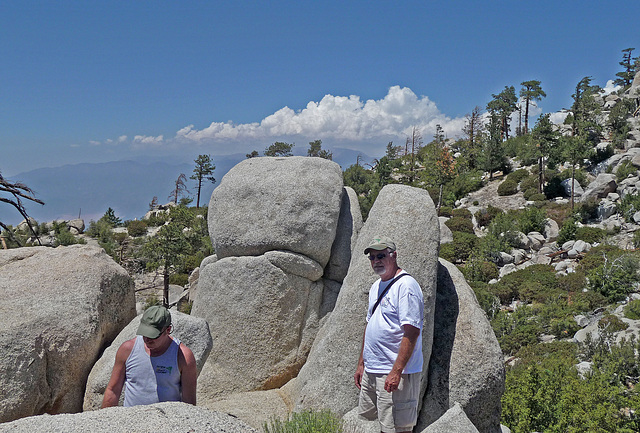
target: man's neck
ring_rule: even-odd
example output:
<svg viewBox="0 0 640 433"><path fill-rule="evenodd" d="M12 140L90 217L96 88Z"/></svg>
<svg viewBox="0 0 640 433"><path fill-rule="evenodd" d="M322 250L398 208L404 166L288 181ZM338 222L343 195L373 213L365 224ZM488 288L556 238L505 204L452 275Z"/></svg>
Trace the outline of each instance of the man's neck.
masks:
<svg viewBox="0 0 640 433"><path fill-rule="evenodd" d="M400 267L396 267L395 270L391 270L388 274L386 272L385 274L381 276L381 280L384 282L391 280L393 278L398 275L402 272L402 269Z"/></svg>

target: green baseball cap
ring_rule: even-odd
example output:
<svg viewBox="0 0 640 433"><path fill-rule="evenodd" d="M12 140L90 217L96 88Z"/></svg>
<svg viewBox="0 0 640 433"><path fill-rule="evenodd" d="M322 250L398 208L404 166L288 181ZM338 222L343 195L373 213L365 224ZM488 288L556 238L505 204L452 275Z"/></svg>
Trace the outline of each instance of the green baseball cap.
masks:
<svg viewBox="0 0 640 433"><path fill-rule="evenodd" d="M137 331L137 335L141 335L153 339L158 338L166 328L171 325L171 314L164 306L150 306L143 314Z"/></svg>
<svg viewBox="0 0 640 433"><path fill-rule="evenodd" d="M388 248L392 251L396 251L396 246L394 242L390 239L386 237L382 236L375 236L372 240L368 247L364 250L364 254L368 254L370 250L375 250L379 251L384 250Z"/></svg>

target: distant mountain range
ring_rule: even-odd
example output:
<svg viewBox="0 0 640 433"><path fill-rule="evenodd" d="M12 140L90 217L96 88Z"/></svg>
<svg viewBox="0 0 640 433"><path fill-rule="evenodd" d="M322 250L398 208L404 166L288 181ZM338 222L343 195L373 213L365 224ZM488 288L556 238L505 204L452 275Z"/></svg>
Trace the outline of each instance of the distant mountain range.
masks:
<svg viewBox="0 0 640 433"><path fill-rule="evenodd" d="M194 163L144 162L127 160L101 163L84 163L37 169L12 176L9 180L22 182L35 191L36 197L44 201L44 206L24 200L28 214L41 223L57 219L83 218L88 225L89 221L99 219L110 206L122 220L141 219L148 210L151 201L156 195L160 204L167 203L170 192L174 189L176 180L182 172L189 178L193 173ZM201 195L201 206L207 204L214 189L226 173L239 162L245 159L245 155L237 155L214 156L216 184L204 183ZM342 149L333 150L335 161L345 168L354 163L360 152ZM8 205L2 204L0 208L0 221L16 226L23 219L17 211ZM187 186L195 202L195 180L188 179ZM367 161L370 157L364 156L363 160Z"/></svg>

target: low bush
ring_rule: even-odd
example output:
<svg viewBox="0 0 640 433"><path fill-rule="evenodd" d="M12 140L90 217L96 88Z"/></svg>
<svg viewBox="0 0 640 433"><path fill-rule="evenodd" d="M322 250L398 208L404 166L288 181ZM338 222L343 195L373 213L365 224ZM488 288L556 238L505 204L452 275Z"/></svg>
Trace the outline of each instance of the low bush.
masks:
<svg viewBox="0 0 640 433"><path fill-rule="evenodd" d="M574 336L577 331L581 329L581 328L573 317L566 317L561 319L555 319L550 322L550 332L558 338L570 338Z"/></svg>
<svg viewBox="0 0 640 433"><path fill-rule="evenodd" d="M543 193L538 193L531 195L528 200L539 202L545 201L547 198L545 194Z"/></svg>
<svg viewBox="0 0 640 433"><path fill-rule="evenodd" d="M552 177L544 187L543 191L547 199L552 199L558 197L565 197L565 190L561 183L563 181L558 177Z"/></svg>
<svg viewBox="0 0 640 433"><path fill-rule="evenodd" d="M569 218L564 221L561 227L557 240L557 244L560 246L566 242L571 240L575 240L576 236L577 226L575 221L573 218Z"/></svg>
<svg viewBox="0 0 640 433"><path fill-rule="evenodd" d="M466 208L456 208L458 209L453 209L451 215L453 217L457 217L466 218L470 220L472 219L472 215L470 211Z"/></svg>
<svg viewBox="0 0 640 433"><path fill-rule="evenodd" d="M638 175L638 169L632 164L630 160L627 160L620 164L615 172L617 181L619 182L625 179L630 175Z"/></svg>
<svg viewBox="0 0 640 433"><path fill-rule="evenodd" d="M601 264L593 268L587 272L587 277L589 281L589 288L599 293L604 296L611 302L616 302L623 299L636 288L637 283L640 279L638 273L638 260L636 256L629 254L623 254L616 257L604 256Z"/></svg>
<svg viewBox="0 0 640 433"><path fill-rule="evenodd" d="M509 179L505 179L498 187L497 191L499 196L507 196L516 194L518 191L518 184L514 181Z"/></svg>
<svg viewBox="0 0 640 433"><path fill-rule="evenodd" d="M439 216L447 217L451 217L452 215L452 208L447 206L441 206L439 212Z"/></svg>
<svg viewBox="0 0 640 433"><path fill-rule="evenodd" d="M520 183L522 180L530 175L527 169L525 169L521 168L507 175L506 179L508 179L512 180L517 183Z"/></svg>
<svg viewBox="0 0 640 433"><path fill-rule="evenodd" d="M184 287L188 282L188 275L183 273L178 273L170 275L169 279L169 283L172 284L182 286Z"/></svg>
<svg viewBox="0 0 640 433"><path fill-rule="evenodd" d="M579 215L580 220L583 224L588 222L592 220L598 220L598 215L599 201L596 199L590 199L581 203L577 208L577 215Z"/></svg>
<svg viewBox="0 0 640 433"><path fill-rule="evenodd" d="M147 224L145 221L137 220L128 221L126 225L128 234L133 237L137 237L141 236L146 235L147 231Z"/></svg>
<svg viewBox="0 0 640 433"><path fill-rule="evenodd" d="M479 227L487 227L491 222L495 216L503 213L502 209L488 205L487 209L482 209L478 210L475 214L476 221Z"/></svg>
<svg viewBox="0 0 640 433"><path fill-rule="evenodd" d="M440 257L453 263L460 263L466 261L477 244L478 239L475 235L464 232L454 231L453 233L453 242L442 245L440 249Z"/></svg>
<svg viewBox="0 0 640 433"><path fill-rule="evenodd" d="M485 312L490 320L493 319L500 309L500 304L499 299L490 292L487 288L487 284L482 282L474 281L470 281L469 284L471 288L472 288L480 306Z"/></svg>
<svg viewBox="0 0 640 433"><path fill-rule="evenodd" d="M539 179L537 175L530 175L521 181L520 185L520 189L524 191L531 189L535 189L537 192L539 183Z"/></svg>
<svg viewBox="0 0 640 433"><path fill-rule="evenodd" d="M297 412L292 413L287 420L283 421L278 418L273 417L270 421L263 424L263 429L265 433L288 433L307 432L330 433L340 433L344 432L343 424L341 418L328 410L318 411L309 411Z"/></svg>
<svg viewBox="0 0 640 433"><path fill-rule="evenodd" d="M596 242L600 242L606 237L607 233L605 230L595 227L582 226L576 229L575 235L575 239L584 241L592 244Z"/></svg>
<svg viewBox="0 0 640 433"><path fill-rule="evenodd" d="M640 320L640 300L631 300L624 308L624 316L629 319L636 320Z"/></svg>
<svg viewBox="0 0 640 433"><path fill-rule="evenodd" d="M542 233L544 230L547 218L545 210L537 207L528 207L518 211L511 211L510 214L514 216L514 218L517 222L517 226L518 230L526 234L533 231Z"/></svg>
<svg viewBox="0 0 640 433"><path fill-rule="evenodd" d="M599 320L598 324L598 328L605 329L610 332L618 332L627 329L629 325L623 321L619 317L609 314L611 315L606 315Z"/></svg>
<svg viewBox="0 0 640 433"><path fill-rule="evenodd" d="M461 217L452 217L445 222L445 225L453 232L457 231L472 234L474 233L472 220Z"/></svg>
<svg viewBox="0 0 640 433"><path fill-rule="evenodd" d="M531 188L526 190L523 193L523 197L527 200L531 200L531 197L538 194L538 193L537 189Z"/></svg>
<svg viewBox="0 0 640 433"><path fill-rule="evenodd" d="M493 279L497 279L499 275L499 271L496 264L473 256L465 265L462 269L463 274L468 281L477 281L487 283Z"/></svg>
<svg viewBox="0 0 640 433"><path fill-rule="evenodd" d="M558 292L558 284L554 268L549 265L533 265L506 275L496 284L494 284L490 290L500 298L503 304L509 303L514 299L518 299L525 295L527 300L541 301L552 296Z"/></svg>
<svg viewBox="0 0 640 433"><path fill-rule="evenodd" d="M515 354L524 347L538 343L538 336L544 332L532 309L527 306L523 306L516 309L512 314L505 311L499 311L491 322L492 327L504 354Z"/></svg>

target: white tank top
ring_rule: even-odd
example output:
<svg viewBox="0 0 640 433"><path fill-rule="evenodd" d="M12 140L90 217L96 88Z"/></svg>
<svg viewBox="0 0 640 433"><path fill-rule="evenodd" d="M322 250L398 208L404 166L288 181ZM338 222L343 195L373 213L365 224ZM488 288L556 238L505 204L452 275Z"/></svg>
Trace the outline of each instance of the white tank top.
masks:
<svg viewBox="0 0 640 433"><path fill-rule="evenodd" d="M172 342L162 355L153 357L146 353L142 336L137 336L132 350L125 364L126 372L124 406L146 405L166 401L181 401L181 376L178 365L178 353L180 342L177 338L173 338Z"/></svg>

